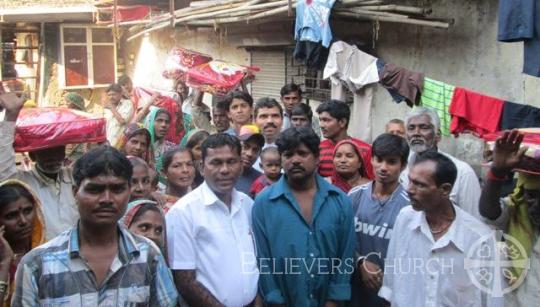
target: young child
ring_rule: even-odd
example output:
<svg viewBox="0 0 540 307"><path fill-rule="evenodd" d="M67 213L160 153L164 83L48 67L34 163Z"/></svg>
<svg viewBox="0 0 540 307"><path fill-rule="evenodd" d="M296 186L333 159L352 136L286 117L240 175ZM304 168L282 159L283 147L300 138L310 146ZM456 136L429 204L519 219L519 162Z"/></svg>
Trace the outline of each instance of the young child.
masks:
<svg viewBox="0 0 540 307"><path fill-rule="evenodd" d="M281 176L281 158L276 146L269 146L262 150L260 157L261 159L260 166L263 170L264 174L257 178L253 183L250 190L250 196L253 198L265 188L269 186L279 180Z"/></svg>

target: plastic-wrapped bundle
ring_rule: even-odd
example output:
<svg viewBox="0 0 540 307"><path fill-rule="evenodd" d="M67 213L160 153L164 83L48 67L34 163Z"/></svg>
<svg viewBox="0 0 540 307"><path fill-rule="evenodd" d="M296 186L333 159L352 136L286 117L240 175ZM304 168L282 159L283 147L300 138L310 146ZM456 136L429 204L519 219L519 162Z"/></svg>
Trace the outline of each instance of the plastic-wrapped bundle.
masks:
<svg viewBox="0 0 540 307"><path fill-rule="evenodd" d="M92 114L66 108L26 108L21 111L16 123L14 146L15 151L20 152L32 151L60 146L70 144L93 142L106 142L106 120L102 117Z"/></svg>
<svg viewBox="0 0 540 307"><path fill-rule="evenodd" d="M199 65L204 64L212 60L212 57L208 55L180 47L175 47L170 51L165 63L165 69L162 74L164 78L173 79L179 79L185 82L186 80L186 74L188 70L194 67Z"/></svg>
<svg viewBox="0 0 540 307"><path fill-rule="evenodd" d="M250 82L254 80L254 72L259 71L259 67L251 67L238 65L217 60L214 60L207 63L191 68L187 74L187 85L198 89L202 91L218 95L224 95L233 90L239 85L241 81Z"/></svg>

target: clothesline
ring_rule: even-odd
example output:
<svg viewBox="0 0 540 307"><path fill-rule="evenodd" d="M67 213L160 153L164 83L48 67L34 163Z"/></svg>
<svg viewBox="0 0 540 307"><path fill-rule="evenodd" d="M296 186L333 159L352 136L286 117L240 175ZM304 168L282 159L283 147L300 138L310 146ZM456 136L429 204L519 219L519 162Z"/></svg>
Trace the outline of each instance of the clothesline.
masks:
<svg viewBox="0 0 540 307"><path fill-rule="evenodd" d="M470 132L480 137L506 129L540 127L540 109L532 106L515 103L476 92L463 87L459 87L426 77L423 73L411 71L391 63L387 63L343 42L335 42L330 49L330 54L324 70L324 77L332 80L332 92L337 84L347 86L353 93L357 93L367 85L378 83L387 89L395 102L399 103L405 100L410 107L421 106L434 110L440 117L442 134L447 136ZM358 100L365 104L372 103L361 96ZM366 95L361 93L356 95ZM362 127L368 129L371 127Z"/></svg>

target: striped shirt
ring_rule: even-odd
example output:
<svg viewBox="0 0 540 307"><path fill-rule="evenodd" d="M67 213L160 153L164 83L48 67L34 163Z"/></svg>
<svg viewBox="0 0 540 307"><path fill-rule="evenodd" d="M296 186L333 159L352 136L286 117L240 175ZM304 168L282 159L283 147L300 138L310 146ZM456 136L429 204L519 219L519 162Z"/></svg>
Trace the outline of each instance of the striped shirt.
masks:
<svg viewBox="0 0 540 307"><path fill-rule="evenodd" d="M449 112L449 107L454 93L455 87L446 83L434 80L429 78L425 78L421 99L422 106L434 110L439 116L441 123L441 127L440 127L442 135L446 136L450 136L450 130L451 116Z"/></svg>
<svg viewBox="0 0 540 307"><path fill-rule="evenodd" d="M318 171L321 176L325 177L329 177L333 175L334 171L333 154L335 147L335 143L328 139L326 139L320 143L320 162ZM358 145L357 146L364 150L362 159L363 158L368 176L370 178L374 178L373 168L371 162L371 145L360 140L352 137L349 139Z"/></svg>
<svg viewBox="0 0 540 307"><path fill-rule="evenodd" d="M78 226L61 234L49 242L34 249L24 256L19 264L16 275L16 288L12 300L12 306L142 306L176 306L178 295L170 272L158 248L150 241L142 237L133 235L125 228L119 225L119 240L118 253L112 263L102 284L98 286L93 272L81 255L80 251Z"/></svg>

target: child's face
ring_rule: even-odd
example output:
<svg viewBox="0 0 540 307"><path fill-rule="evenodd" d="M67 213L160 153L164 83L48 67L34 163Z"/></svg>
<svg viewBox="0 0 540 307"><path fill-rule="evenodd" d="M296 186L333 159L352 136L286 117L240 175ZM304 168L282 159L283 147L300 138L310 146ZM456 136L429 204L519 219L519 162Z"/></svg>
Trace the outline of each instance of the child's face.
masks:
<svg viewBox="0 0 540 307"><path fill-rule="evenodd" d="M309 120L306 115L292 115L291 118L291 122L293 127L297 128L298 127L305 126L309 126L310 124Z"/></svg>
<svg viewBox="0 0 540 307"><path fill-rule="evenodd" d="M281 160L279 154L275 153L265 153L261 158L261 165L265 175L271 180L276 180L280 178L281 174Z"/></svg>

